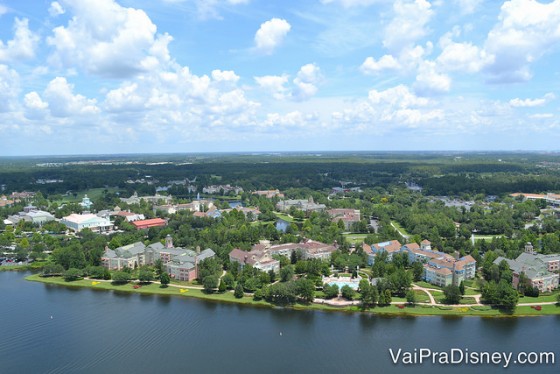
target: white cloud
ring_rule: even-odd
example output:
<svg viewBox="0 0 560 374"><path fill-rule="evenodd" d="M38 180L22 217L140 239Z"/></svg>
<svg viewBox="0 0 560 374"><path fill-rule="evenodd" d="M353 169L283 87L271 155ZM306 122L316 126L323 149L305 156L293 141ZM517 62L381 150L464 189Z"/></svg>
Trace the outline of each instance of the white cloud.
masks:
<svg viewBox="0 0 560 374"><path fill-rule="evenodd" d="M272 128L305 128L309 127L313 124L318 120L318 116L313 113L306 114L299 111L293 111L285 114L273 113L267 114L266 119L262 121L261 126Z"/></svg>
<svg viewBox="0 0 560 374"><path fill-rule="evenodd" d="M100 111L96 104L96 99L88 99L82 95L73 93L74 85L69 84L64 77L55 77L48 85L43 94L52 115L56 117L71 117L96 114Z"/></svg>
<svg viewBox="0 0 560 374"><path fill-rule="evenodd" d="M321 3L326 4L330 4L334 3L339 4L346 8L354 7L355 6L360 6L365 7L384 1L382 0L321 0Z"/></svg>
<svg viewBox="0 0 560 374"><path fill-rule="evenodd" d="M53 29L53 35L47 38L47 43L56 50L50 57L50 62L68 68L76 67L98 75L112 77L129 77L135 74L153 69L169 60L167 45L173 39L168 35L156 35L157 29L145 12L137 9L122 7L113 0L84 0L77 2L62 0L67 8L73 15L67 26L59 26Z"/></svg>
<svg viewBox="0 0 560 374"><path fill-rule="evenodd" d="M509 101L510 106L515 107L534 107L543 106L555 99L555 95L552 93L546 93L542 98L534 99L525 99L515 98Z"/></svg>
<svg viewBox="0 0 560 374"><path fill-rule="evenodd" d="M62 6L59 2L55 1L51 3L49 9L49 14L53 17L64 14L65 12L64 8Z"/></svg>
<svg viewBox="0 0 560 374"><path fill-rule="evenodd" d="M320 81L322 77L320 72L320 68L315 64L307 64L301 67L296 77L293 81L296 87L293 93L293 98L296 100L306 100L315 95L318 90L317 85Z"/></svg>
<svg viewBox="0 0 560 374"><path fill-rule="evenodd" d="M438 72L436 64L430 61L425 61L420 65L414 86L415 92L423 96L429 96L435 94L439 94L449 92L451 85L451 79L445 74Z"/></svg>
<svg viewBox="0 0 560 374"><path fill-rule="evenodd" d="M10 10L7 7L1 4L0 5L0 16L7 13Z"/></svg>
<svg viewBox="0 0 560 374"><path fill-rule="evenodd" d="M489 33L484 47L487 53L494 57L493 63L489 64L486 70L490 75L489 81L501 83L525 81L531 79L530 65L548 52L556 48L560 41L560 0L555 0L548 3L542 3L532 0L512 0L506 2L502 5L498 23Z"/></svg>
<svg viewBox="0 0 560 374"><path fill-rule="evenodd" d="M276 76L272 75L265 76L255 77L254 78L258 85L266 91L272 94L273 98L277 100L284 100L286 97L288 89L284 86L288 83L289 76L287 75Z"/></svg>
<svg viewBox="0 0 560 374"><path fill-rule="evenodd" d="M291 28L291 26L285 19L273 18L270 20L262 23L254 38L256 49L265 54L272 54L276 48L281 44Z"/></svg>
<svg viewBox="0 0 560 374"><path fill-rule="evenodd" d="M20 89L19 86L19 76L17 72L9 68L5 65L0 65L0 113L4 112L8 112L14 110L17 102L17 97Z"/></svg>
<svg viewBox="0 0 560 374"><path fill-rule="evenodd" d="M399 53L403 48L413 46L415 42L421 39L428 34L427 25L434 13L429 2L425 0L397 0L393 7L395 15L393 19L387 26L384 31L384 35L383 46L393 52Z"/></svg>
<svg viewBox="0 0 560 374"><path fill-rule="evenodd" d="M550 113L537 113L539 114L534 114L529 116L529 118L534 119L547 119L554 118L554 114Z"/></svg>
<svg viewBox="0 0 560 374"><path fill-rule="evenodd" d="M377 74L385 70L399 70L401 67L400 63L391 55L384 55L377 61L372 57L367 57L363 64L361 65L360 70L365 74Z"/></svg>
<svg viewBox="0 0 560 374"><path fill-rule="evenodd" d="M30 119L42 119L47 113L48 103L44 102L41 98L37 92L33 91L33 92L28 93L24 96L25 116Z"/></svg>
<svg viewBox="0 0 560 374"><path fill-rule="evenodd" d="M462 15L463 14L471 14L475 12L479 6L483 1L484 0L455 0L458 4L461 10Z"/></svg>
<svg viewBox="0 0 560 374"><path fill-rule="evenodd" d="M145 99L138 91L138 83L127 83L116 89L109 91L106 95L104 106L108 112L118 112L139 111L145 108Z"/></svg>
<svg viewBox="0 0 560 374"><path fill-rule="evenodd" d="M35 56L35 52L39 39L37 35L30 31L28 24L28 19L23 19L15 18L14 25L14 38L6 43L4 44L0 39L0 61L12 61L31 58Z"/></svg>
<svg viewBox="0 0 560 374"><path fill-rule="evenodd" d="M442 51L436 60L437 64L442 70L449 71L456 71L472 73L478 72L493 61L493 57L488 55L486 51L468 42L457 43L451 40L451 36L449 33L440 38L440 44Z"/></svg>
<svg viewBox="0 0 560 374"><path fill-rule="evenodd" d="M240 78L238 75L236 75L234 71L213 70L211 73L212 79L217 82L221 82L230 83L234 84L238 82Z"/></svg>

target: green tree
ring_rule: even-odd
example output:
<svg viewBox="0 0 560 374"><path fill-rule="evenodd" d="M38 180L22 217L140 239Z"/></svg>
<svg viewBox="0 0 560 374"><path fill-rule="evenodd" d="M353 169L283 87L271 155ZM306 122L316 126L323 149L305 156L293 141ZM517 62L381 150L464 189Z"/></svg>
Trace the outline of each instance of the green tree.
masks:
<svg viewBox="0 0 560 374"><path fill-rule="evenodd" d="M424 275L424 268L422 262L418 261L415 261L412 265L412 269L413 277L414 281L419 281L423 279Z"/></svg>
<svg viewBox="0 0 560 374"><path fill-rule="evenodd" d="M225 283L224 281L223 283L223 279L222 279L219 284L218 289L219 292L222 293L226 292L227 288L226 284Z"/></svg>
<svg viewBox="0 0 560 374"><path fill-rule="evenodd" d="M215 275L207 275L203 280L203 288L205 292L209 293L213 292L215 288L217 288L219 280L219 277Z"/></svg>
<svg viewBox="0 0 560 374"><path fill-rule="evenodd" d="M365 279L362 279L359 284L359 289L361 304L362 308L366 309L376 304L379 298L379 294L377 288L369 283L369 281Z"/></svg>
<svg viewBox="0 0 560 374"><path fill-rule="evenodd" d="M315 283L309 279L301 278L296 281L296 291L298 295L303 302L310 303L314 300L315 292Z"/></svg>
<svg viewBox="0 0 560 374"><path fill-rule="evenodd" d="M325 294L325 298L327 299L331 299L337 297L339 293L339 289L338 285L334 284L331 285L325 284L323 288L323 293Z"/></svg>
<svg viewBox="0 0 560 374"><path fill-rule="evenodd" d="M293 278L294 274L294 266L292 265L288 265L280 270L280 278L281 282L287 282L291 280Z"/></svg>
<svg viewBox="0 0 560 374"><path fill-rule="evenodd" d="M344 285L341 289L341 292L342 296L348 300L353 300L353 298L355 294L355 290L353 289L348 285Z"/></svg>
<svg viewBox="0 0 560 374"><path fill-rule="evenodd" d="M392 301L392 297L391 292L389 289L387 289L384 291L385 301L385 305L390 305Z"/></svg>
<svg viewBox="0 0 560 374"><path fill-rule="evenodd" d="M83 271L79 269L74 268L70 268L63 273L63 277L66 282L74 281L82 278Z"/></svg>
<svg viewBox="0 0 560 374"><path fill-rule="evenodd" d="M222 282L226 287L228 289L234 289L234 285L235 281L234 276L230 273L226 273L222 278L221 284Z"/></svg>
<svg viewBox="0 0 560 374"><path fill-rule="evenodd" d="M242 283L238 283L235 288L234 292L234 296L237 298L242 298L244 296L244 292L243 287L241 284Z"/></svg>
<svg viewBox="0 0 560 374"><path fill-rule="evenodd" d="M149 283L153 281L154 279L154 274L151 269L143 267L143 268L140 269L138 275L138 280L143 283Z"/></svg>
<svg viewBox="0 0 560 374"><path fill-rule="evenodd" d="M414 291L414 290L411 289L407 291L406 295L406 299L408 304L415 305L416 303L416 295Z"/></svg>
<svg viewBox="0 0 560 374"><path fill-rule="evenodd" d="M444 288L445 302L448 304L459 304L459 303L461 299L461 295L459 287L454 285L450 285Z"/></svg>
<svg viewBox="0 0 560 374"><path fill-rule="evenodd" d="M114 271L112 275L112 279L113 283L118 284L124 284L129 282L131 278L130 274L124 271Z"/></svg>
<svg viewBox="0 0 560 374"><path fill-rule="evenodd" d="M49 263L44 266L42 272L42 276L46 277L51 276L55 276L62 275L64 271L64 267L63 266L59 264Z"/></svg>
<svg viewBox="0 0 560 374"><path fill-rule="evenodd" d="M155 260L154 265L156 276L159 277L163 274L164 270L164 265L162 260L160 259L162 258L159 258Z"/></svg>
<svg viewBox="0 0 560 374"><path fill-rule="evenodd" d="M459 286L459 290L461 295L465 295L465 288L464 281L461 281Z"/></svg>
<svg viewBox="0 0 560 374"><path fill-rule="evenodd" d="M169 287L168 286L171 280L169 275L167 272L163 272L160 276L160 280L161 286L163 288Z"/></svg>

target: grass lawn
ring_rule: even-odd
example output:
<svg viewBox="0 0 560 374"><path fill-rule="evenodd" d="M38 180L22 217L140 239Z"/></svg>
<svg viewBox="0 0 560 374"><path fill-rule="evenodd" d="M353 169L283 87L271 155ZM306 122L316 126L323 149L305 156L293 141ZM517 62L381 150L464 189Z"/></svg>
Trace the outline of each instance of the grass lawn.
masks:
<svg viewBox="0 0 560 374"><path fill-rule="evenodd" d="M364 240L368 234L350 233L347 233L343 234L344 238L351 244L362 244Z"/></svg>
<svg viewBox="0 0 560 374"><path fill-rule="evenodd" d="M401 234L406 236L410 236L410 234L396 221L391 221L391 222L394 226Z"/></svg>
<svg viewBox="0 0 560 374"><path fill-rule="evenodd" d="M291 216L283 213L275 212L273 213L279 218L289 223L290 223L303 222L295 219Z"/></svg>
<svg viewBox="0 0 560 374"><path fill-rule="evenodd" d="M467 297L463 296L460 301L460 304L476 304L476 299L472 297Z"/></svg>
<svg viewBox="0 0 560 374"><path fill-rule="evenodd" d="M81 202L82 198L87 194L89 198L93 201L100 199L102 195L104 190L113 193L119 191L119 189L115 187L110 187L108 188L93 188L86 191L77 193L76 198L72 195L67 196L63 196L62 200L55 201L59 204L66 203L70 203L75 202L73 203Z"/></svg>
<svg viewBox="0 0 560 374"><path fill-rule="evenodd" d="M207 294L199 290L174 287L161 288L159 284L142 285L139 289L134 288L135 283L131 282L123 285L115 285L110 282L102 282L87 280L80 280L72 282L66 282L60 277L43 278L37 274L26 277L27 280L68 287L83 287L143 294L155 294L182 297L192 297L223 302L230 302L265 307L273 307L265 301L254 301L252 297L246 296L240 299L235 298L231 292ZM297 304L290 307L294 309L334 311L361 312L382 315L409 316L436 315L471 316L481 316L496 317L512 315L487 306L464 307L436 306L406 306L402 309L395 305L371 308L364 311L358 306L336 307L320 304ZM543 305L541 312L529 307L517 307L513 316L536 315L560 315L560 307L553 305ZM404 298L392 297L392 302L405 302Z"/></svg>
<svg viewBox="0 0 560 374"><path fill-rule="evenodd" d="M555 292L553 293L542 294L538 296L540 297L530 297L526 296L520 297L518 303L533 303L546 302L550 302L557 301L557 296L559 292Z"/></svg>
<svg viewBox="0 0 560 374"><path fill-rule="evenodd" d="M416 302L423 302L428 303L430 302L430 298L429 297L424 291L418 290L414 290L416 297Z"/></svg>
<svg viewBox="0 0 560 374"><path fill-rule="evenodd" d="M71 282L67 282L61 277L55 277L43 278L36 274L25 278L31 281L35 281L69 287L86 287L90 288L144 294L151 294L166 295L188 297L193 297L202 299L245 304L253 304L263 306L271 306L265 301L254 301L252 297L244 297L240 299L235 298L232 292L205 294L202 290L194 289L184 289L177 287L170 286L163 288L158 284L152 283L135 289L136 282L130 282L126 284L122 284L116 285L111 282L106 282L87 280L80 280Z"/></svg>
<svg viewBox="0 0 560 374"><path fill-rule="evenodd" d="M499 238L504 236L503 234L491 235L477 235L475 234L474 236L475 240L481 240L483 239L487 241L491 241L494 238Z"/></svg>
<svg viewBox="0 0 560 374"><path fill-rule="evenodd" d="M481 293L480 291L475 289L465 288L465 295L468 296L473 295L477 295Z"/></svg>
<svg viewBox="0 0 560 374"><path fill-rule="evenodd" d="M424 281L419 281L415 282L412 282L418 286L426 288L434 289L439 290L444 290L440 287L435 285L433 285Z"/></svg>

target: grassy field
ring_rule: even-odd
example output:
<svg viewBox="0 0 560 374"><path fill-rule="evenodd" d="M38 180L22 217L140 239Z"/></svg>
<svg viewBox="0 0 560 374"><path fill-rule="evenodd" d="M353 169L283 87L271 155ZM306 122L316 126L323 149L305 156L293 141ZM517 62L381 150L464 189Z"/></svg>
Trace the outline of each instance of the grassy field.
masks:
<svg viewBox="0 0 560 374"><path fill-rule="evenodd" d="M433 285L424 281L416 281L413 283L420 287L426 288L440 290L444 290L440 287L435 285Z"/></svg>
<svg viewBox="0 0 560 374"><path fill-rule="evenodd" d="M528 306L524 307L517 307L515 313L509 314L487 306L464 307L436 306L407 306L402 309L395 305L376 307L364 311L358 306L335 307L323 304L297 304L290 307L294 309L309 310L359 312L383 315L408 316L480 316L497 317L524 316L560 314L560 307L553 305L543 305L540 312ZM73 287L82 287L100 289L112 291L184 297L191 297L222 302L229 302L260 307L274 307L265 301L254 301L252 297L246 296L240 299L235 298L232 292L207 294L201 290L176 287L161 288L159 284L144 285L139 288L134 288L135 283L129 283L122 285L115 285L110 282L100 282L88 280L80 280L72 282L66 282L60 277L43 278L36 274L26 277L27 280L60 286ZM404 302L403 298L394 297L392 302Z"/></svg>
<svg viewBox="0 0 560 374"><path fill-rule="evenodd" d="M301 222L299 220L295 220L294 218L289 215L283 213L275 212L273 213L279 218L289 223Z"/></svg>
<svg viewBox="0 0 560 374"><path fill-rule="evenodd" d="M343 235L347 241L351 244L362 244L364 240L368 234L348 233L343 234Z"/></svg>
<svg viewBox="0 0 560 374"><path fill-rule="evenodd" d="M244 297L240 299L235 298L232 292L218 293L208 294L198 289L174 287L170 286L163 288L158 284L152 283L135 289L136 282L130 282L126 284L122 284L116 285L111 282L107 282L87 280L79 280L71 282L66 282L62 277L53 277L43 278L36 274L26 277L27 280L69 287L84 287L98 289L145 294L152 294L189 297L226 302L231 302L243 304L252 304L262 306L270 306L270 304L264 301L255 301L250 297Z"/></svg>
<svg viewBox="0 0 560 374"><path fill-rule="evenodd" d="M499 238L505 235L501 234L498 234L496 235L474 235L474 239L477 240L481 240L483 239L487 241L492 241L493 238Z"/></svg>
<svg viewBox="0 0 560 374"><path fill-rule="evenodd" d="M406 236L410 236L410 234L396 221L391 221L391 222L394 226L402 235Z"/></svg>
<svg viewBox="0 0 560 374"><path fill-rule="evenodd" d="M539 295L539 297L529 297L527 296L519 297L519 303L533 303L546 302L550 302L557 301L557 296L559 292L560 291L555 291L557 292L547 294Z"/></svg>
<svg viewBox="0 0 560 374"><path fill-rule="evenodd" d="M54 201L59 204L68 203L76 203L81 202L83 197L87 194L88 198L89 198L93 201L100 199L102 195L104 190L113 193L119 191L119 189L114 187L107 188L95 188L89 189L84 192L77 193L76 198L72 195L65 196L60 200Z"/></svg>

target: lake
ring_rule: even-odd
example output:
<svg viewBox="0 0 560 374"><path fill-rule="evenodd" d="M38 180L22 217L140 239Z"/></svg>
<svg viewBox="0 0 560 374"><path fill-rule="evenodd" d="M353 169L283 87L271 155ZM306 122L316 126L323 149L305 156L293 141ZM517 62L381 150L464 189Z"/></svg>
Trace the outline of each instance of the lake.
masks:
<svg viewBox="0 0 560 374"><path fill-rule="evenodd" d="M0 373L299 373L469 373L477 369L482 373L558 373L560 354L558 340L560 317L554 316L523 318L489 318L467 317L459 318L425 317L416 318L382 317L372 315L259 308L210 302L190 298L151 296L87 289L53 286L23 280L26 274L14 272L0 272ZM423 348L438 351L448 351L453 348L495 352L556 351L555 365L524 366L511 364L506 370L500 365L405 365L392 363L388 348L412 351Z"/></svg>

